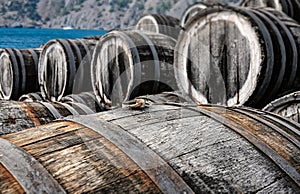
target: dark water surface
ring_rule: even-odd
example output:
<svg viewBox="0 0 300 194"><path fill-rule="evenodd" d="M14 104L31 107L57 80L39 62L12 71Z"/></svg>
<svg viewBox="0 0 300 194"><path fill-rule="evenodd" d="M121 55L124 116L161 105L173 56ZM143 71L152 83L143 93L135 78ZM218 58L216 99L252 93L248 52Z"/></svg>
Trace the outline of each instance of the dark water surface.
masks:
<svg viewBox="0 0 300 194"><path fill-rule="evenodd" d="M105 34L106 31L100 30L79 30L73 29L69 30L57 29L43 29L23 28L0 28L0 48L36 48L50 40L60 38L67 39L82 38L86 36L92 36L101 35Z"/></svg>

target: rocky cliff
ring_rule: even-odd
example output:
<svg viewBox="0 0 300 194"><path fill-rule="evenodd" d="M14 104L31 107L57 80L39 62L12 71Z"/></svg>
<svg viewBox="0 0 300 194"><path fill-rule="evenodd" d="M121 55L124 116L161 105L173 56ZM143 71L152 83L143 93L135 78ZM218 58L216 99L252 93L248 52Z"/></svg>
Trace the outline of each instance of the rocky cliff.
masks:
<svg viewBox="0 0 300 194"><path fill-rule="evenodd" d="M129 28L135 25L139 17L148 13L162 13L174 16L179 18L186 7L198 0L105 0L31 0L0 0L0 27L31 27L54 28L60 28L70 26L77 29L104 29L108 30L114 28Z"/></svg>

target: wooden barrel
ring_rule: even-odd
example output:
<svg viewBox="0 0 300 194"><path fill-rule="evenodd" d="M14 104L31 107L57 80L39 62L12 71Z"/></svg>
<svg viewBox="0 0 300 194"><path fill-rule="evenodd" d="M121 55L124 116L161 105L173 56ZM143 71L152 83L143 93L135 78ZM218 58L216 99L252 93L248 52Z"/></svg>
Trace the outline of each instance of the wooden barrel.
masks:
<svg viewBox="0 0 300 194"><path fill-rule="evenodd" d="M300 82L298 80L299 74L298 59L300 27L296 22L289 18L282 19L273 14L279 12L275 10L269 11L266 9L252 9L229 7L215 7L210 9L206 9L192 17L186 25L185 30L181 32L176 46L175 61L175 74L178 86L182 92L190 95L197 103L206 103L221 104L230 106L239 105L245 105L253 107L261 108L279 95L289 90L298 90Z"/></svg>
<svg viewBox="0 0 300 194"><path fill-rule="evenodd" d="M153 104L143 111L139 110L117 109L96 114L71 118L8 135L2 136L0 150L1 171L8 172L0 175L0 179L5 184L0 184L0 190L4 192L11 189L19 188L24 190L28 193L39 193L46 188L52 189L48 193L109 193L117 191L121 193L251 193L259 191L263 193L297 193L300 188L300 171L299 167L300 159L300 128L287 120L267 113L245 108L226 108L218 106L202 106L173 104L157 105ZM21 172L14 166L20 166ZM31 179L27 178L30 173Z"/></svg>
<svg viewBox="0 0 300 194"><path fill-rule="evenodd" d="M160 93L166 91L177 90L173 67L175 40L168 36L161 34L137 31L117 31L115 30L108 33L101 38L96 47L93 55L91 76L93 87L97 100L102 107L111 105L116 106L121 105L123 101L126 101L142 95Z"/></svg>
<svg viewBox="0 0 300 194"><path fill-rule="evenodd" d="M240 3L241 6L252 7L270 7L283 12L285 13L292 18L299 22L300 22L300 4L299 0L242 0Z"/></svg>
<svg viewBox="0 0 300 194"><path fill-rule="evenodd" d="M136 29L139 30L149 32L159 33L167 35L172 37L177 40L180 31L181 29L180 25L180 21L178 19L171 16L160 14L148 14L146 15L145 15L139 19L136 25Z"/></svg>
<svg viewBox="0 0 300 194"><path fill-rule="evenodd" d="M61 102L64 103L80 103L85 105L95 112L100 112L104 110L105 108L106 107L101 107L98 103L95 94L92 92L83 92L79 94L74 94L68 95L62 98Z"/></svg>
<svg viewBox="0 0 300 194"><path fill-rule="evenodd" d="M20 49L6 48L4 49L0 49L0 100L17 100L21 95L26 93L35 92L39 90L38 83L38 60L41 50L39 49Z"/></svg>
<svg viewBox="0 0 300 194"><path fill-rule="evenodd" d="M59 119L71 115L77 116L79 115L90 114L94 113L92 110L83 104L77 103L68 104L64 103L49 103L40 101L32 102L3 101L0 101L0 135L11 133L23 130L32 127L48 123L56 119Z"/></svg>
<svg viewBox="0 0 300 194"><path fill-rule="evenodd" d="M97 41L92 39L54 39L56 40L51 40L44 45L41 55L39 63L39 79L40 89L44 99L52 101L59 101L64 96L73 93L77 93L92 90L90 78L90 65L91 57L92 53Z"/></svg>
<svg viewBox="0 0 300 194"><path fill-rule="evenodd" d="M41 92L37 92L35 93L31 93L22 95L19 99L18 101L28 102L43 101L43 98Z"/></svg>
<svg viewBox="0 0 300 194"><path fill-rule="evenodd" d="M181 17L180 24L183 28L184 27L189 18L190 18L197 14L203 10L209 7L210 8L214 6L219 6L221 5L220 1L206 1L202 2L198 2L191 5L184 11Z"/></svg>
<svg viewBox="0 0 300 194"><path fill-rule="evenodd" d="M294 92L290 94L284 96L273 101L263 108L264 111L268 111L279 115L284 117L295 121L296 122L300 123L300 92L298 91L299 92Z"/></svg>

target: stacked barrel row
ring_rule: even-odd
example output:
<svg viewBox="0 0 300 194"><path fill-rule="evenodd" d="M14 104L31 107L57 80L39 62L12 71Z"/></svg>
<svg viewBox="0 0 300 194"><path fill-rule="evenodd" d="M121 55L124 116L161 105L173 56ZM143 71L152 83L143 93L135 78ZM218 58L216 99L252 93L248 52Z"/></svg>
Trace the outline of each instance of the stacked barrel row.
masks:
<svg viewBox="0 0 300 194"><path fill-rule="evenodd" d="M239 192L288 193L298 192L300 187L299 157L300 153L300 128L298 124L271 113L244 107L227 107L238 105L261 107L278 96L298 88L298 24L290 18L275 10L242 8L208 4L204 8L187 15L181 30L178 20L158 15L147 15L138 22L137 30L113 30L91 44L94 49L90 59L77 48L78 41L63 40L51 41L54 45L45 45L41 53L38 67L41 94L32 93L21 97L27 101L43 98L50 101L77 102L88 104L96 99L101 109L114 109L91 115L62 118L49 124L25 130L17 129L15 134L8 132L0 138L0 191L5 193L9 192L30 193L110 193L116 191L130 193L235 193ZM46 106L46 110L56 116L58 107L65 106L60 102L27 102ZM40 111L15 102L18 114L31 115L35 111L42 114L44 110ZM82 91L80 84L89 91L88 83L92 85L94 95L88 93L66 96L76 88ZM25 121L24 116L12 116L6 113L6 118L1 126L15 123L19 120ZM42 116L33 117L28 120L40 124ZM12 105L8 104L0 113L10 112ZM69 113L58 112L65 117L75 110L65 107ZM210 103L226 105L197 105L196 103ZM90 69L90 76L86 77L85 68ZM122 105L129 106L124 108L114 108ZM18 106L23 106L21 112ZM80 73L79 68L85 69Z"/></svg>
<svg viewBox="0 0 300 194"><path fill-rule="evenodd" d="M20 100L18 101L2 101L0 105L1 113L0 135L7 134L43 124L71 115L76 116L84 114L91 114L102 110L98 104L93 93L89 77L90 73L90 65L91 57L97 37L89 37L81 39L70 39L66 40L62 39L51 40L42 47L37 49L3 49L0 51L1 71L0 96L2 100ZM61 98L66 95L66 99L57 102L57 98ZM71 95L73 92L73 84L76 84L75 94Z"/></svg>

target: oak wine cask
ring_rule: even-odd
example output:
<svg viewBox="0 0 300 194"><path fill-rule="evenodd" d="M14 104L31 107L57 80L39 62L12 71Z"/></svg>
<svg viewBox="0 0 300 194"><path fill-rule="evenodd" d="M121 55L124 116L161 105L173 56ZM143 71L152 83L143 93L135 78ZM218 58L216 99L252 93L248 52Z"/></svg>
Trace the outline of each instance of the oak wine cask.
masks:
<svg viewBox="0 0 300 194"><path fill-rule="evenodd" d="M16 100L23 94L32 92L36 92L39 90L38 81L38 62L41 49L23 49L5 48L0 50L0 100Z"/></svg>
<svg viewBox="0 0 300 194"><path fill-rule="evenodd" d="M76 116L84 114L90 114L94 113L92 110L83 104L77 103L73 103L69 104L65 103L58 103L60 102L52 103L39 101L33 102L4 101L0 101L0 135L2 135L19 131L29 128L48 123L53 121L53 120L62 118L71 115Z"/></svg>
<svg viewBox="0 0 300 194"><path fill-rule="evenodd" d="M281 94L289 90L298 90L300 81L298 79L299 72L298 61L300 27L295 21L290 18L281 19L276 16L277 11L273 9L271 11L267 9L252 9L232 7L218 7L208 8L190 18L185 27L185 31L181 31L176 47L175 60L175 74L179 89L189 95L198 103L206 103L221 104L229 106L240 105L245 105L258 108L262 108L269 102Z"/></svg>
<svg viewBox="0 0 300 194"><path fill-rule="evenodd" d="M90 67L91 57L95 46L97 41L93 39L86 39L56 39L48 41L43 47L39 63L39 81L40 89L44 99L52 101L60 101L63 96L73 93L77 93L92 90L90 78Z"/></svg>
<svg viewBox="0 0 300 194"><path fill-rule="evenodd" d="M173 38L162 34L147 32L143 32L135 30L129 31L119 31L115 30L108 33L100 39L96 47L93 55L91 71L91 76L94 93L95 93L97 100L101 106L117 106L122 104L122 102L129 100L142 95L160 93L166 91L172 91L177 89L174 73L173 65L174 57L174 49L176 42Z"/></svg>
<svg viewBox="0 0 300 194"><path fill-rule="evenodd" d="M176 40L181 29L179 19L175 18L171 16L160 14L148 14L146 15L145 15L139 19L136 25L136 29L139 30L149 32L159 33L167 35L172 37Z"/></svg>
<svg viewBox="0 0 300 194"><path fill-rule="evenodd" d="M127 108L121 108L96 114L71 118L19 132L2 136L0 140L0 150L3 156L0 157L1 171L6 171L0 178L5 183L9 182L15 184L0 184L0 190L4 192L11 189L22 189L29 193L35 192L48 188L50 193L109 193L117 191L123 193L208 193L212 192L227 193L253 193L259 191L263 193L293 193L299 191L300 181L299 157L300 149L299 126L278 116L276 117L269 113L246 108L228 108L211 105L201 106L164 103L166 104L154 104L142 110L131 110ZM23 171L18 171L14 166L21 166ZM29 173L33 175L31 179L24 178ZM14 178L5 178L9 172ZM28 165L29 161L36 165ZM42 181L38 176L45 177Z"/></svg>

